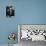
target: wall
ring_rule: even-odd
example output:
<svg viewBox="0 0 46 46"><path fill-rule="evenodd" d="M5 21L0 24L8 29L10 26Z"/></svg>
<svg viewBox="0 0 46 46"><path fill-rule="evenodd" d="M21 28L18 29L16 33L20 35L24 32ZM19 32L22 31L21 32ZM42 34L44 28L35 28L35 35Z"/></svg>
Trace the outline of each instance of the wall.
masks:
<svg viewBox="0 0 46 46"><path fill-rule="evenodd" d="M46 24L46 0L14 0L12 1L16 11L15 13L15 17L9 18L6 17L6 7L8 4L8 0L0 0L0 44L3 43L8 43L8 41L7 37L9 33L9 32L13 31L11 32L16 32L16 35L18 31L17 30L17 24ZM16 41L17 43L17 40Z"/></svg>
<svg viewBox="0 0 46 46"><path fill-rule="evenodd" d="M20 22L18 23L25 24L46 24L46 0L18 0L20 1L17 0L16 3L16 15L18 15Z"/></svg>

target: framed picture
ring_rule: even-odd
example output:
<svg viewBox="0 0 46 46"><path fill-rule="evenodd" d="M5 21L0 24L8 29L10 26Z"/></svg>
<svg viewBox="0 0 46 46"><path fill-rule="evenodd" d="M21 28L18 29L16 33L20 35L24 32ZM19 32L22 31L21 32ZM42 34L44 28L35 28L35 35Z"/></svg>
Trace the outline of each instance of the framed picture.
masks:
<svg viewBox="0 0 46 46"><path fill-rule="evenodd" d="M16 16L14 15L15 9L14 11L13 6L6 6L6 16L12 17L10 16Z"/></svg>

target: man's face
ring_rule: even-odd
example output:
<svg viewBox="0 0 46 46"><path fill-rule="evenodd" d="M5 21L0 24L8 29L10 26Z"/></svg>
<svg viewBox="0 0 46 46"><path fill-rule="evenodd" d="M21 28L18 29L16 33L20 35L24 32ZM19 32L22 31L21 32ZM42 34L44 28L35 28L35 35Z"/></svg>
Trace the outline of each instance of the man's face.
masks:
<svg viewBox="0 0 46 46"><path fill-rule="evenodd" d="M8 9L10 10L10 15L12 15L12 8Z"/></svg>

